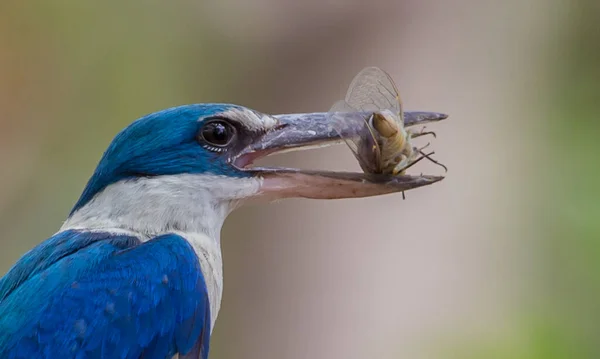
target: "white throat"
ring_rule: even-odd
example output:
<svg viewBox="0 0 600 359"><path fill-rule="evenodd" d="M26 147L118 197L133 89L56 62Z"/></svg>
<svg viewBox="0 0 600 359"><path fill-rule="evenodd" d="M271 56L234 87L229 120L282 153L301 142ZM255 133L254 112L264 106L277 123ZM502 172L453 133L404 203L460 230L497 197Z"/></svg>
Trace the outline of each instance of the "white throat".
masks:
<svg viewBox="0 0 600 359"><path fill-rule="evenodd" d="M211 308L211 331L214 326L220 307L223 285L222 258L220 244L220 233L224 220L230 212L240 205L243 199L252 197L259 192L262 180L257 178L234 178L223 176L207 175L181 174L121 181L108 186L88 203L71 215L61 227L61 231L70 229L95 230L134 235L145 241L160 234L175 233L185 238L194 248L199 259L207 286Z"/></svg>

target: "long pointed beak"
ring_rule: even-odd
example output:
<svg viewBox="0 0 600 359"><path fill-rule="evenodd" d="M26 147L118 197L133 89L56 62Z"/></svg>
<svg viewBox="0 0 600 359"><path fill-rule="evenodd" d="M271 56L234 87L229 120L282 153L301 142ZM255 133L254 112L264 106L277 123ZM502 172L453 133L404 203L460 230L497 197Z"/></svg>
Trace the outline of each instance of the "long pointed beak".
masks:
<svg viewBox="0 0 600 359"><path fill-rule="evenodd" d="M355 112L344 113L344 119L347 125L341 134L333 127L328 113L287 114L273 116L280 122L280 126L279 130L269 132L259 143L254 144L253 150L258 151L266 151L273 150L279 153L299 148L304 149L330 145L344 141L342 137L351 137L356 136L361 133L364 127L364 121L371 113ZM428 123L441 121L449 117L445 114L433 112L404 112L404 126L408 127L427 124Z"/></svg>
<svg viewBox="0 0 600 359"><path fill-rule="evenodd" d="M268 168L248 167L254 160L271 154L331 145L342 142L344 138L351 138L359 135L364 128L365 119L371 113L355 112L343 113L347 125L341 134L334 128L328 113L289 114L272 116L278 121L278 125L239 153L233 162L239 169L264 179L262 193L276 198L293 197L324 199L365 197L404 191L428 185L441 180L445 177L424 175L418 176L404 175L400 176L324 171L312 171L284 168ZM444 114L431 112L404 112L405 127L440 121L448 117Z"/></svg>

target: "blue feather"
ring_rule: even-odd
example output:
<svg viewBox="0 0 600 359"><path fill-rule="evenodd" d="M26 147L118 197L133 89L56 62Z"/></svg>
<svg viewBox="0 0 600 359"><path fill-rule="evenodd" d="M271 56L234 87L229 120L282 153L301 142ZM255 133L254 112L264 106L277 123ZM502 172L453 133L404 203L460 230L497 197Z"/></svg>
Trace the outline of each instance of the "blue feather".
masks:
<svg viewBox="0 0 600 359"><path fill-rule="evenodd" d="M210 328L210 308L206 286L196 254L188 242L182 237L172 234L162 235L143 243L132 237L81 231L65 231L54 236L27 253L0 281L0 358L7 358L169 358L178 352L183 357L200 352L203 359L208 357Z"/></svg>

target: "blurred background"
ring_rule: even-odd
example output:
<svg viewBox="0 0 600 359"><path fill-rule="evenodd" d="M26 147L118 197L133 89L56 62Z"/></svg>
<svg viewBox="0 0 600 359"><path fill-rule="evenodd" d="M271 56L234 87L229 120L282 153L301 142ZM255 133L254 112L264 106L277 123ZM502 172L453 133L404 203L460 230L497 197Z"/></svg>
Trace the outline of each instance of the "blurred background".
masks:
<svg viewBox="0 0 600 359"><path fill-rule="evenodd" d="M147 113L182 104L204 102L233 102L268 113L324 111L343 96L353 76L365 66L381 66L395 78L407 109L449 112L450 120L435 126L438 136L431 146L450 170L444 182L399 196L333 201L290 200L267 206L242 208L230 216L223 229L225 284L223 304L213 337L211 358L600 358L600 192L597 188L599 167L600 7L597 0L420 1L369 0L294 1L256 0L85 2L62 0L8 1L0 2L0 273L4 274L23 253L55 232L67 215L112 137L131 121ZM359 167L347 148L341 147L283 155L267 161L290 166L354 170ZM417 171L440 174L438 167L422 162Z"/></svg>

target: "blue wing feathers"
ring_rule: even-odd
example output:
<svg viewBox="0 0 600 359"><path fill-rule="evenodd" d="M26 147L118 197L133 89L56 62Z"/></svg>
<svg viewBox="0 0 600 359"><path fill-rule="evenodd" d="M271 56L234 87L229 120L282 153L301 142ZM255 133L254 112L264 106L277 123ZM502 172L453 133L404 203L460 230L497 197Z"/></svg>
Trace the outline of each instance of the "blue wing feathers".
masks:
<svg viewBox="0 0 600 359"><path fill-rule="evenodd" d="M108 233L83 232L79 231L69 230L60 233L43 242L38 246L25 254L5 276L0 281L0 302L24 281L45 269L62 258L68 256L89 245L101 241L106 241L117 247L124 249L140 242L136 237L120 236L116 237Z"/></svg>
<svg viewBox="0 0 600 359"><path fill-rule="evenodd" d="M0 358L60 358L64 357L87 358L169 358L177 353L184 356L193 352L202 353L202 359L208 356L210 328L210 312L206 287L195 252L184 238L172 234L160 236L143 243L132 237L71 231L59 234L40 245L23 257L0 282Z"/></svg>
<svg viewBox="0 0 600 359"><path fill-rule="evenodd" d="M180 359L187 359L208 358L209 347L210 337L210 326L205 326L199 329L201 329L200 337L194 344L187 354L180 355ZM186 341L181 343L181 348L186 345L182 343L190 343L190 338L191 330L190 333L181 332L182 335L188 334L188 337L179 337L184 340ZM210 308L208 305L205 309L204 318L210 318ZM195 317L188 320L191 323L195 321ZM186 353L183 350L182 353Z"/></svg>

